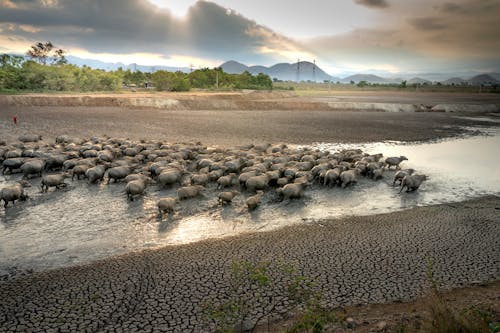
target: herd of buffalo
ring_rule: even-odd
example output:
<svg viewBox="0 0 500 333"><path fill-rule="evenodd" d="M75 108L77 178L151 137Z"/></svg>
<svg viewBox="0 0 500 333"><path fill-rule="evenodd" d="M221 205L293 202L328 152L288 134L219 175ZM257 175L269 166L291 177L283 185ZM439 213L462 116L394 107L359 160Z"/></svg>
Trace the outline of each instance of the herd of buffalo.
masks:
<svg viewBox="0 0 500 333"><path fill-rule="evenodd" d="M60 188L66 186L65 179L86 179L89 185L97 183L123 182L129 201L144 193L146 188L154 184L159 188L178 187L176 196L160 198L158 202L159 214L174 212L179 201L196 197L209 190L217 194L219 204L230 204L236 195L245 195L247 208L251 211L259 206L265 191L272 191L285 200L301 198L306 188L314 184L328 187L339 186L343 188L354 184L363 176L375 181L384 178L387 170L395 169L393 185L399 184L401 193L405 188L408 193L419 188L427 176L415 174L413 169L400 170L400 163L408 159L404 156L383 158L382 154L368 154L359 149L345 149L334 153L306 148L296 148L281 144L244 145L232 148L208 147L200 143L180 143L174 144L145 140L137 141L107 137L95 137L85 140L59 135L53 143L47 143L38 135L27 134L19 137L19 141L8 144L0 140L0 161L2 165L2 174L23 173L22 179L11 185L0 189L0 200L4 200L4 206L27 198L24 188L33 185L27 180L40 177L41 192L47 192L51 187Z"/></svg>

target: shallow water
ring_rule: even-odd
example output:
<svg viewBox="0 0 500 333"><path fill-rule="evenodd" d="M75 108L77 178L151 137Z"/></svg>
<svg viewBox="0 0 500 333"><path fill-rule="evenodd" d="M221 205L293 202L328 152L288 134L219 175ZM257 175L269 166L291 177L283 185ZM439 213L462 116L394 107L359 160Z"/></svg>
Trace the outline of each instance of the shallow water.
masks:
<svg viewBox="0 0 500 333"><path fill-rule="evenodd" d="M399 188L391 186L394 171L386 172L383 180L376 182L364 178L356 185L348 189L334 188L323 188L316 185L306 191L306 199L280 203L272 193L267 193L262 206L251 214L244 208L245 193L237 197L231 206L217 207L216 195L182 202L175 216L161 220L157 217L156 202L160 196L175 195L175 190L159 190L154 186L149 188L145 196L132 202L127 201L123 183L104 185L88 185L85 181L67 180L67 188L40 194L39 179L30 180L34 187L27 189L30 199L7 209L0 208L0 275L13 267L18 270L31 269L40 270L83 263L115 255L158 246L187 243L215 237L221 237L250 231L269 230L292 224L309 223L318 219L339 217L349 215L365 215L395 211L418 206L457 201L488 194L500 194L500 132L493 129L481 130L485 135L420 144L407 144L398 142L346 145L319 143L314 147L335 151L343 148L356 147L370 153L382 153L386 156L406 155L409 160L402 163L403 168L412 168L431 177L417 192L399 194ZM0 188L15 181L19 175L0 177Z"/></svg>

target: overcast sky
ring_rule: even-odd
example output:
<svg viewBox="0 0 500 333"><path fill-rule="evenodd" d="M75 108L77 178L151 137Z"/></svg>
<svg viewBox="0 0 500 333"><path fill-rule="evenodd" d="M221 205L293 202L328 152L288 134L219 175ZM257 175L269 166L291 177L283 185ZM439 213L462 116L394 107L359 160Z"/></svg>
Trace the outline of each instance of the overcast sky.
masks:
<svg viewBox="0 0 500 333"><path fill-rule="evenodd" d="M455 72L500 72L500 0L454 0L448 1L426 0L315 0L301 1L279 0L216 0L212 2L188 0L0 0L0 52L24 53L33 42L49 40L76 56L112 62L137 63L146 65L195 66L215 66L227 60L236 60L249 65L271 65L278 62L291 62L316 59L318 65L333 75L348 72L400 73Z"/></svg>

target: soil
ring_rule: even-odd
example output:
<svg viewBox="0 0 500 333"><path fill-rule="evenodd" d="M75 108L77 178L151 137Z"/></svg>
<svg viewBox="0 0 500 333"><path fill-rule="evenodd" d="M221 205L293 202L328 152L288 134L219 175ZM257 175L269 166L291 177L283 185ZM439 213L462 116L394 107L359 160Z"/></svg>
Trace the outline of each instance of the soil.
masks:
<svg viewBox="0 0 500 333"><path fill-rule="evenodd" d="M54 313L60 313L58 320L64 320L68 330L81 330L99 328L138 330L154 323L151 314L169 328L196 330L198 310L192 307L209 292L217 293L217 284L222 282L221 271L232 258L259 259L274 254L299 258L304 267L313 272L321 268L320 278L329 278L331 271L330 260L333 249L330 242L340 229L348 225L350 234L366 235L370 240L381 228L373 228L373 234L362 231L382 225L388 233L381 236L394 240L392 224L406 223L410 226L427 225L431 231L434 225L461 223L465 229L474 221L477 239L470 239L470 247L475 249L488 234L477 229L484 223L490 223L490 233L498 224L498 196L458 204L426 207L372 217L352 217L334 223L281 229L267 233L244 235L232 238L138 253L104 260L90 265L43 272L0 284L0 330L33 331L61 326ZM36 95L31 99L21 96L8 100L9 96L0 96L0 140L10 141L25 133L35 133L50 138L64 134L79 137L106 135L135 139L150 138L174 142L201 142L212 145L231 145L265 142L284 142L292 144L309 144L317 142L373 142L387 140L411 141L432 140L468 133L463 127L484 124L473 119L460 116L482 116L486 114L424 112L420 113L401 113L332 110L323 107L322 97L306 98L284 93L251 95L250 101L242 94L220 94L191 93L187 94L154 95L183 101L181 107L174 101L166 101L161 108L132 105L129 101L134 94L100 95L98 99L81 95L54 95ZM489 251L488 255L469 260L467 248L459 251L467 264L456 266L465 277L445 269L441 272L450 288L458 288L444 293L444 297L459 308L478 306L487 308L498 317L500 297L498 248L485 246L481 251ZM428 315L425 297L406 303L376 304L347 307L344 312L355 320L354 332L369 332L381 321L387 322L387 331L396 331L402 325L417 329ZM498 96L439 94L382 94L378 93L331 97L376 102L442 103L457 101L461 103L498 103ZM353 288L358 281L369 292L374 291L368 279L357 281L365 269L356 265L355 259L346 269L356 268L360 271L349 275ZM444 236L431 244L442 250L442 260L454 265L452 254L443 242L454 240ZM417 295L422 282L418 275L410 274L415 280L401 297L405 301ZM398 283L410 283L398 274L411 271L379 268L383 283L392 283L383 275L391 273ZM471 280L480 271L475 265L478 261L485 272L486 286L473 286ZM395 250L392 254L403 269L406 261ZM133 300L134 307L123 310L122 296L126 301ZM177 293L170 304L164 303L172 289ZM281 330L289 322L278 322L271 331ZM203 104L209 99L217 101L206 108ZM16 114L19 125L14 126L11 119ZM386 293L387 302L394 300L392 293ZM490 237L493 245L499 242ZM385 249L381 246L367 249ZM428 237L439 233L434 230ZM198 295L192 300L194 290ZM420 274L422 269L413 267Z"/></svg>
<svg viewBox="0 0 500 333"><path fill-rule="evenodd" d="M430 330L431 308L435 303L436 299L429 289L427 296L420 297L410 302L400 302L384 304L375 304L352 306L337 310L338 317L343 319L351 318L355 321L351 328L346 323L329 325L326 331L339 332L365 333L372 332L425 332ZM500 280L489 284L480 284L466 288L460 288L440 292L440 296L447 306L458 314L470 310L475 310L487 315L492 322L500 323ZM259 326L256 332L260 333L269 332L280 332L292 327L297 318L278 322L269 326L265 325Z"/></svg>
<svg viewBox="0 0 500 333"><path fill-rule="evenodd" d="M166 110L111 107L16 107L8 106L2 108L0 115L0 128L3 138L10 141L25 133L39 134L47 139L64 134L79 138L99 135L108 135L114 137L127 137L131 139L159 139L171 142L194 142L199 141L211 145L227 145L270 142L285 142L291 144L310 144L316 142L348 142L353 143L382 141L386 140L415 141L429 140L454 136L467 132L461 127L482 124L471 119L463 119L452 113L399 113L348 111L274 111ZM18 125L14 126L11 118L17 114Z"/></svg>

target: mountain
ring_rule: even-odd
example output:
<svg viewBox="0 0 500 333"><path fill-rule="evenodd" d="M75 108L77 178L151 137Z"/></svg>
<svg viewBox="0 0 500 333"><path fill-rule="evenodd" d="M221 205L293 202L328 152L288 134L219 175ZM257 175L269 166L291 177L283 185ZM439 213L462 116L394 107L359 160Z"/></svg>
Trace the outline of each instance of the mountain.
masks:
<svg viewBox="0 0 500 333"><path fill-rule="evenodd" d="M81 67L85 65L86 66L97 69L102 69L108 71L114 71L121 67L124 70L138 71L145 72L153 72L159 70L165 70L174 72L177 71L188 72L191 70L186 67L180 67L158 66L149 66L132 63L133 64L126 65L120 62L116 63L109 63L98 60L81 58L74 56L67 56L67 61L71 64Z"/></svg>
<svg viewBox="0 0 500 333"><path fill-rule="evenodd" d="M442 82L442 84L447 85L467 85L467 81L463 79L458 77L454 77L446 80Z"/></svg>
<svg viewBox="0 0 500 333"><path fill-rule="evenodd" d="M340 79L338 78L330 76L319 67L313 63L305 61L291 64L289 63L282 63L276 64L270 67L260 66L247 66L235 61L228 61L219 66L226 72L234 74L240 74L245 71L247 71L254 75L261 73L269 75L270 77L285 81L311 81L322 82L325 80L330 80L335 81Z"/></svg>
<svg viewBox="0 0 500 333"><path fill-rule="evenodd" d="M481 75L477 75L467 80L467 81L469 84L477 86L482 85L499 84L500 82L490 75L486 74L479 74Z"/></svg>
<svg viewBox="0 0 500 333"><path fill-rule="evenodd" d="M240 74L244 72L249 70L249 67L236 61L231 60L226 62L220 66L224 71L225 72L231 74Z"/></svg>
<svg viewBox="0 0 500 333"><path fill-rule="evenodd" d="M357 74L349 76L341 80L341 82L348 83L352 81L356 83L358 83L362 81L365 81L369 83L388 83L389 80L372 74Z"/></svg>
<svg viewBox="0 0 500 333"><path fill-rule="evenodd" d="M432 82L428 80L419 77L415 77L410 79L407 81L407 84L411 85L414 84L420 84L418 85L425 84L432 84Z"/></svg>
<svg viewBox="0 0 500 333"><path fill-rule="evenodd" d="M494 78L495 80L500 81L500 73L489 73L488 75Z"/></svg>

